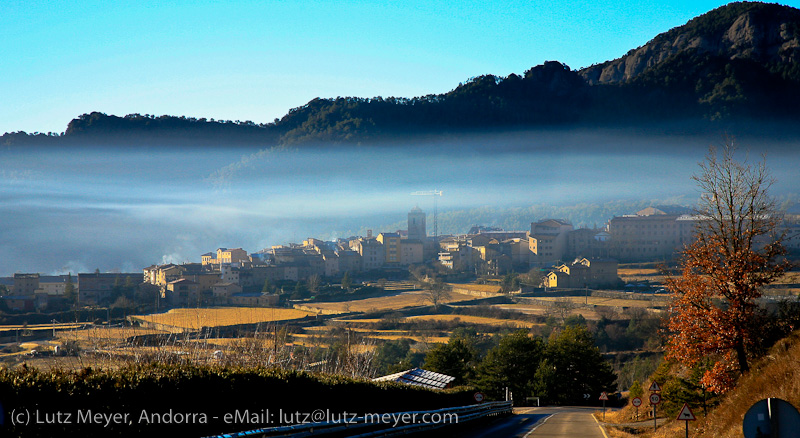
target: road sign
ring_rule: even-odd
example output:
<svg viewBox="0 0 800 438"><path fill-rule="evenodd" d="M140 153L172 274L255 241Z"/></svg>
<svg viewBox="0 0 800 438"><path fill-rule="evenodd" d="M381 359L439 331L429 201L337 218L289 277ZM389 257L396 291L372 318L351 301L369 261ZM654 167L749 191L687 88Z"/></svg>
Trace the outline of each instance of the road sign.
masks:
<svg viewBox="0 0 800 438"><path fill-rule="evenodd" d="M590 398L590 394L586 393L584 393L583 396L584 399L587 400Z"/></svg>
<svg viewBox="0 0 800 438"><path fill-rule="evenodd" d="M599 398L599 400L607 401L609 399L608 396L606 392L602 392Z"/></svg>
<svg viewBox="0 0 800 438"><path fill-rule="evenodd" d="M754 438L760 436L778 436L782 437L797 436L797 431L800 430L800 413L795 406L786 401L776 398L768 398L755 403L746 413L743 420L743 434L745 438Z"/></svg>
<svg viewBox="0 0 800 438"><path fill-rule="evenodd" d="M684 403L683 407L679 413L677 417L677 420L693 421L697 419L696 418L687 403Z"/></svg>
<svg viewBox="0 0 800 438"><path fill-rule="evenodd" d="M653 381L649 389L649 391L654 392L662 391L658 383L654 381Z"/></svg>
<svg viewBox="0 0 800 438"><path fill-rule="evenodd" d="M649 396L649 400L650 404L655 405L659 404L661 401L661 397L659 394L655 393L654 393Z"/></svg>
<svg viewBox="0 0 800 438"><path fill-rule="evenodd" d="M642 405L642 399L638 397L634 397L631 402L633 406L638 407Z"/></svg>
<svg viewBox="0 0 800 438"><path fill-rule="evenodd" d="M480 392L476 392L473 396L474 400L479 403L483 402L485 398L484 394Z"/></svg>

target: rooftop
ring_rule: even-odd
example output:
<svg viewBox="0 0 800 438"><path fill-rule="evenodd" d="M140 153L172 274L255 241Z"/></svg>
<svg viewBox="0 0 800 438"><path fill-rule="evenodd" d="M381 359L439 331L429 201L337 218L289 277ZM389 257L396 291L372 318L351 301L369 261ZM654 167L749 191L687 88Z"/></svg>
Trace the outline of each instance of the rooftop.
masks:
<svg viewBox="0 0 800 438"><path fill-rule="evenodd" d="M457 378L454 377L418 368L414 368L409 370L373 379L373 381L393 381L413 385L436 389L444 389Z"/></svg>

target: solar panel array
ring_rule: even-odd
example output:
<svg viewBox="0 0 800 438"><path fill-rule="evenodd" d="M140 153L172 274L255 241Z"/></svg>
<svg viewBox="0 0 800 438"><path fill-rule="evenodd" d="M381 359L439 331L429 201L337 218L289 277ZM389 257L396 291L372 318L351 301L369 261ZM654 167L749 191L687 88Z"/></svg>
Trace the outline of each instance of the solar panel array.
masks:
<svg viewBox="0 0 800 438"><path fill-rule="evenodd" d="M417 368L414 368L409 370L373 379L375 381L394 381L414 385L437 389L444 389L456 378L447 375Z"/></svg>

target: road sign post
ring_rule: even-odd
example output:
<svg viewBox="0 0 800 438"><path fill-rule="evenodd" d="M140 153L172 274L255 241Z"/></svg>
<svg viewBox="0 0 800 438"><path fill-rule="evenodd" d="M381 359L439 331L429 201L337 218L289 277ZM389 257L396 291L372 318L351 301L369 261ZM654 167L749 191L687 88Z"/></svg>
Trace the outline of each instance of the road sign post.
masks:
<svg viewBox="0 0 800 438"><path fill-rule="evenodd" d="M686 423L686 438L690 437L689 436L688 425L689 421L693 421L697 419L695 417L687 403L684 403L683 407L677 416L677 420L684 420Z"/></svg>
<svg viewBox="0 0 800 438"><path fill-rule="evenodd" d="M656 406L661 402L661 398L659 393L654 393L650 395L649 400L653 408L654 430L657 429L657 419Z"/></svg>
<svg viewBox="0 0 800 438"><path fill-rule="evenodd" d="M636 421L638 422L639 417L639 413L638 410L640 405L641 407L642 403L642 399L638 397L634 397L631 402L632 404L636 409Z"/></svg>
<svg viewBox="0 0 800 438"><path fill-rule="evenodd" d="M605 421L605 408L606 402L608 399L608 397L607 392L602 392L599 399L603 401L603 421Z"/></svg>
<svg viewBox="0 0 800 438"><path fill-rule="evenodd" d="M649 398L649 400L653 408L654 430L658 429L657 428L657 420L656 405L660 403L661 399L660 394L657 393L661 391L660 385L655 381L653 381L650 386L649 389L652 393Z"/></svg>

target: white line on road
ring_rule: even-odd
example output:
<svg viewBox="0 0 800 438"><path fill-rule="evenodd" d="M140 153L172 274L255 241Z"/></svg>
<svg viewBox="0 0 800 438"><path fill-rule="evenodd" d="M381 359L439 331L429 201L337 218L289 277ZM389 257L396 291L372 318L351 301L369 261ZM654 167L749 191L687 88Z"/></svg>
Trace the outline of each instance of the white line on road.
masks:
<svg viewBox="0 0 800 438"><path fill-rule="evenodd" d="M551 417L556 414L550 414L536 423L535 423L534 427L526 434L525 434L523 438L527 438L539 427L543 424Z"/></svg>

